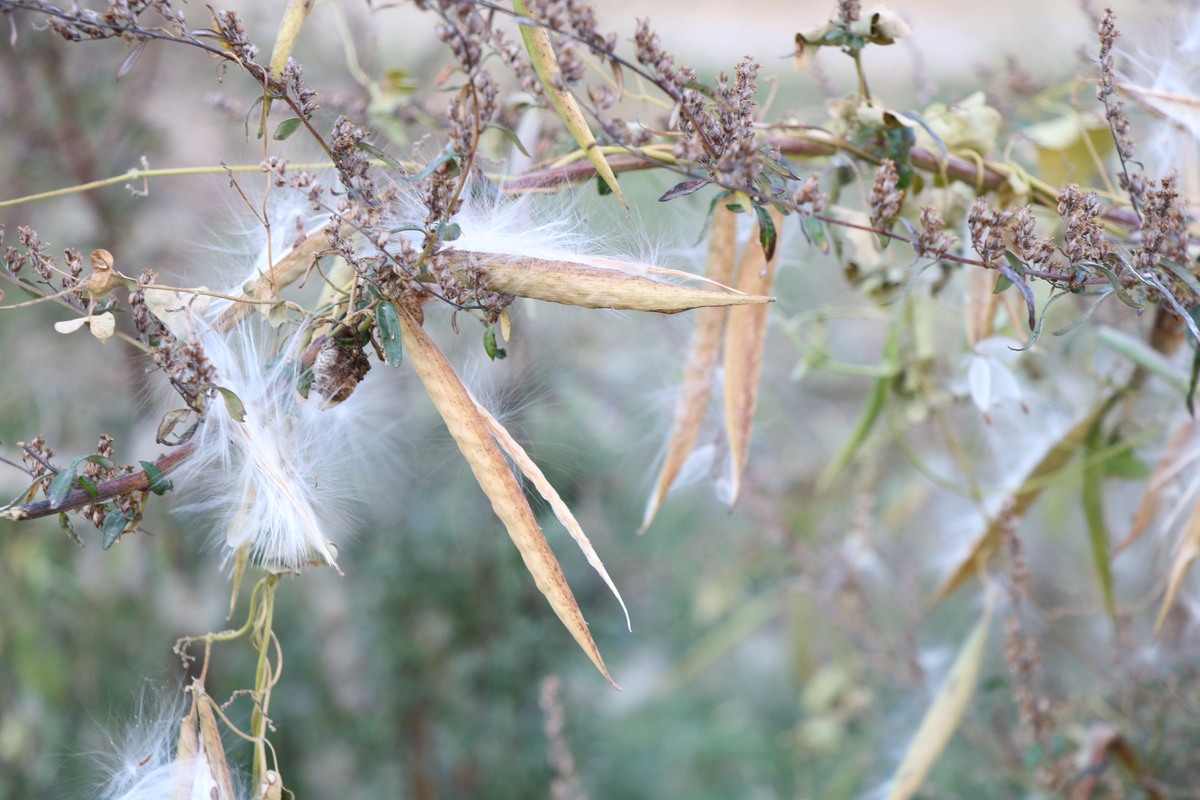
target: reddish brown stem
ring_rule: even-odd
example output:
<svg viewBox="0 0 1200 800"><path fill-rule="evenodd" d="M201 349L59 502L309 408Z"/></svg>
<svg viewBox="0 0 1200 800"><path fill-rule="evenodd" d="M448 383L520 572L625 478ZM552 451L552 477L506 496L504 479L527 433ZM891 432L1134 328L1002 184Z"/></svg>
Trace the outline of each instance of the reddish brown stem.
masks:
<svg viewBox="0 0 1200 800"><path fill-rule="evenodd" d="M48 499L4 510L0 515L15 520L33 519L73 510L89 504L98 504L122 495L150 489L153 482L145 470L124 475L97 484L95 495L81 488L71 492L59 503L55 504ZM163 475L170 472L190 456L194 449L194 443L186 443L153 463Z"/></svg>

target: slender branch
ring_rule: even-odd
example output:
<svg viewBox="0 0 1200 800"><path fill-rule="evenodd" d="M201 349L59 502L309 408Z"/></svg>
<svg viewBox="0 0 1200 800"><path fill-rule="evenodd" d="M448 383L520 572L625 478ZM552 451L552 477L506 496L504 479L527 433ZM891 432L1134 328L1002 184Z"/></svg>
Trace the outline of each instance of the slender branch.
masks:
<svg viewBox="0 0 1200 800"><path fill-rule="evenodd" d="M91 504L98 504L122 495L150 489L154 480L143 470L114 478L97 484L95 495L81 488L69 493L60 503L54 504L48 499L21 506L0 510L0 517L17 521L44 517L76 509ZM186 443L153 463L163 476L177 467L191 455L194 449L194 443Z"/></svg>

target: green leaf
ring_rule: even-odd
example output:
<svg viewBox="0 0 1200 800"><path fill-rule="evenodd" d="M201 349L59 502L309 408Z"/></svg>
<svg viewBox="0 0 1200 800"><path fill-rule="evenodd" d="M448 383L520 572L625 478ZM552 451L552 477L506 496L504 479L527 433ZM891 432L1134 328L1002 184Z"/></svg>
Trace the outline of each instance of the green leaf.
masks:
<svg viewBox="0 0 1200 800"><path fill-rule="evenodd" d="M406 176L407 179L414 182L423 180L431 175L442 164L448 161L453 161L458 155L452 151L441 154L418 173L412 176Z"/></svg>
<svg viewBox="0 0 1200 800"><path fill-rule="evenodd" d="M71 464L76 465L84 461L92 462L105 469L112 469L115 465L111 459L97 454L89 454L75 458Z"/></svg>
<svg viewBox="0 0 1200 800"><path fill-rule="evenodd" d="M261 94L256 96L247 110L244 120L244 127L246 139L249 139L249 121L256 107L260 104L264 102L264 96Z"/></svg>
<svg viewBox="0 0 1200 800"><path fill-rule="evenodd" d="M238 422L244 422L246 411L243 403L237 395L231 390L224 387L212 385L212 388L220 393L226 405L228 413Z"/></svg>
<svg viewBox="0 0 1200 800"><path fill-rule="evenodd" d="M114 509L107 514L104 521L102 529L102 549L106 551L110 549L124 531L129 522L129 518L126 517L124 512L118 509Z"/></svg>
<svg viewBox="0 0 1200 800"><path fill-rule="evenodd" d="M172 481L166 478L162 471L154 462L140 461L140 464L145 472L150 483L149 490L155 494L161 496L166 492L174 488Z"/></svg>
<svg viewBox="0 0 1200 800"><path fill-rule="evenodd" d="M56 506L63 502L63 501L69 493L75 479L76 473L75 471L78 461L73 461L69 467L60 471L52 481L47 492L47 496L52 505Z"/></svg>
<svg viewBox="0 0 1200 800"><path fill-rule="evenodd" d="M803 232L810 241L817 245L822 253L828 255L830 248L829 242L822 222L814 216L810 215L808 216L803 216L801 220L801 227Z"/></svg>
<svg viewBox="0 0 1200 800"><path fill-rule="evenodd" d="M376 310L376 324L381 344L386 358L389 364L394 367L399 367L401 363L403 354L403 344L401 338L399 312L391 301L385 301L380 302Z"/></svg>
<svg viewBox="0 0 1200 800"><path fill-rule="evenodd" d="M885 406L891 387L893 379L900 369L900 358L901 324L897 322L892 324L884 348L883 358L880 367L880 376L876 380L849 441L823 472L816 483L818 492L828 489L843 469L850 464L872 430Z"/></svg>
<svg viewBox="0 0 1200 800"><path fill-rule="evenodd" d="M1198 379L1200 379L1200 348L1197 348L1194 355L1191 374L1186 397L1186 406L1190 416L1195 416L1194 403Z"/></svg>
<svg viewBox="0 0 1200 800"><path fill-rule="evenodd" d="M58 515L60 528L69 535L74 542L81 547L85 545L75 530L67 513L61 511Z"/></svg>
<svg viewBox="0 0 1200 800"><path fill-rule="evenodd" d="M1089 319L1106 299L1115 293L1111 290L1106 288L1099 293L1099 297L1086 309L1084 313L1063 327L1051 333L1056 336L1063 336L1076 328Z"/></svg>
<svg viewBox="0 0 1200 800"><path fill-rule="evenodd" d="M773 221L765 206L758 205L754 207L759 223L759 239L767 261L771 261L774 256L777 237L777 232Z"/></svg>
<svg viewBox="0 0 1200 800"><path fill-rule="evenodd" d="M495 122L489 122L485 129L495 130L500 133L527 158L531 157L523 144L515 132L508 128Z"/></svg>
<svg viewBox="0 0 1200 800"><path fill-rule="evenodd" d="M279 123L274 132L272 138L277 141L281 141L285 140L293 134L301 125L301 120L295 117L286 119Z"/></svg>
<svg viewBox="0 0 1200 800"><path fill-rule="evenodd" d="M596 179L598 192L599 196L606 196L612 194L612 187L597 173Z"/></svg>
<svg viewBox="0 0 1200 800"><path fill-rule="evenodd" d="M1116 624L1116 610L1109 550L1109 536L1104 517L1103 502L1104 464L1097 462L1096 457L1104 446L1101 416L1088 434L1084 454L1086 466L1083 473L1081 497L1094 567L1105 609Z"/></svg>
<svg viewBox="0 0 1200 800"><path fill-rule="evenodd" d="M506 349L498 346L495 325L489 325L486 329L483 335L483 341L485 352L488 356L490 360L503 359L507 356Z"/></svg>
<svg viewBox="0 0 1200 800"><path fill-rule="evenodd" d="M94 481L82 475L77 475L76 480L83 489L92 497L96 497L98 494L98 489Z"/></svg>
<svg viewBox="0 0 1200 800"><path fill-rule="evenodd" d="M439 223L437 231L439 240L448 242L458 239L462 232L459 223Z"/></svg>
<svg viewBox="0 0 1200 800"><path fill-rule="evenodd" d="M359 149L368 153L383 161L390 168L400 171L404 171L402 165L395 159L375 146L363 141L359 141L354 145Z"/></svg>
<svg viewBox="0 0 1200 800"><path fill-rule="evenodd" d="M1102 274L1110 283L1114 292L1120 301L1130 307L1140 311L1143 307L1143 303L1130 296L1117 275L1113 270L1106 265L1095 262L1083 262L1080 266L1087 266L1091 267Z"/></svg>

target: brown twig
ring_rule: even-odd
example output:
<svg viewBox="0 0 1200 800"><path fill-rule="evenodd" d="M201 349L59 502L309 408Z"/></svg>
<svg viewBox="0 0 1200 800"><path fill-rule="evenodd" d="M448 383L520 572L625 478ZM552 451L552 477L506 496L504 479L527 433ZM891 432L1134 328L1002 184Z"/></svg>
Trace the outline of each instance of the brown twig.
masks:
<svg viewBox="0 0 1200 800"><path fill-rule="evenodd" d="M94 505L129 493L149 490L154 482L145 470L127 474L97 484L93 493L81 488L71 492L57 505L48 499L21 506L0 510L0 516L16 521L39 518L76 509L86 505ZM163 476L178 466L191 455L194 449L194 443L186 443L153 463Z"/></svg>

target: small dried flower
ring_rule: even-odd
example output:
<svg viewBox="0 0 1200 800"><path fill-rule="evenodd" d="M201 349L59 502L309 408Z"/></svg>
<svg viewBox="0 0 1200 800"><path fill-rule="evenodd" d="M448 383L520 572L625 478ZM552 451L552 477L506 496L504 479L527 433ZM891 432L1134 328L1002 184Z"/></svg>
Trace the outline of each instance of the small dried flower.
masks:
<svg viewBox="0 0 1200 800"><path fill-rule="evenodd" d="M898 187L898 173L894 161L884 158L876 172L874 183L870 197L870 217L873 226L886 229L899 213L903 200L904 194Z"/></svg>
<svg viewBox="0 0 1200 800"><path fill-rule="evenodd" d="M944 256L955 243L955 239L944 233L945 222L934 206L926 204L922 206L919 220L921 226L913 243L914 251L918 257L929 257L939 259Z"/></svg>

